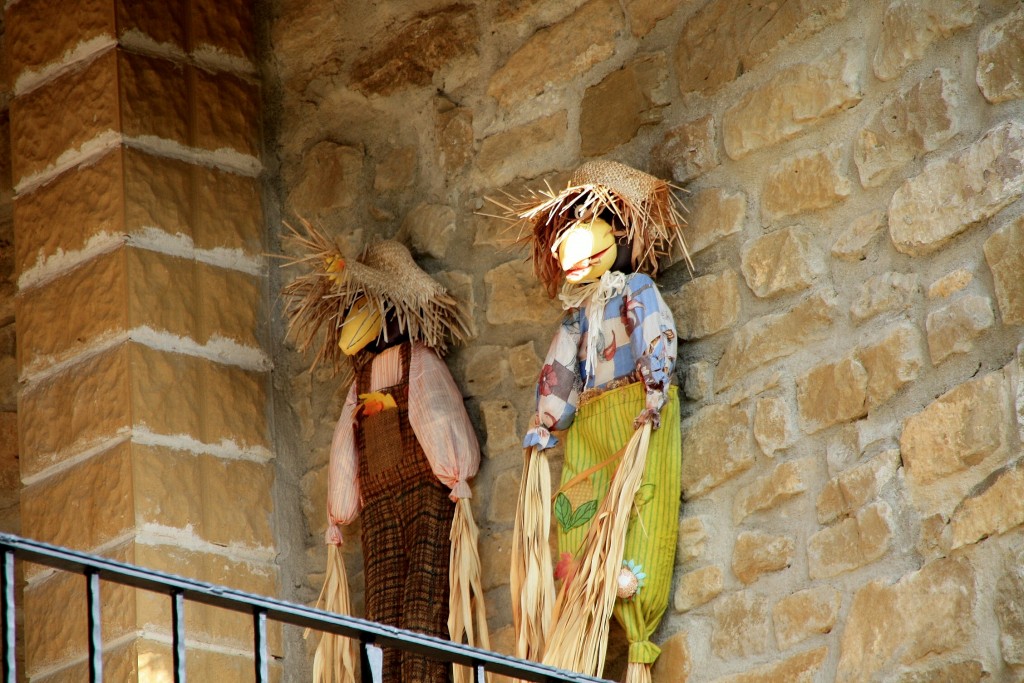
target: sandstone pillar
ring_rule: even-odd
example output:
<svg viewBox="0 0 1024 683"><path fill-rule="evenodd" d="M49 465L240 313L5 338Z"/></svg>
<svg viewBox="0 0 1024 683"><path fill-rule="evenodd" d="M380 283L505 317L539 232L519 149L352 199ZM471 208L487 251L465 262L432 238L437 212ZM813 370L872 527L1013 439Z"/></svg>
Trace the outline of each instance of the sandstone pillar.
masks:
<svg viewBox="0 0 1024 683"><path fill-rule="evenodd" d="M277 574L271 524L272 452L268 427L269 359L264 349L266 270L260 192L260 94L256 66L252 0L22 0L6 3L5 30L13 93L10 109L16 264L22 534L30 537L252 592L277 594ZM30 567L26 571L24 639L28 680L41 682L85 680L86 632L83 580ZM170 605L167 598L103 583L105 679L121 681L163 680L170 669ZM252 680L252 619L186 605L189 679L213 681Z"/></svg>

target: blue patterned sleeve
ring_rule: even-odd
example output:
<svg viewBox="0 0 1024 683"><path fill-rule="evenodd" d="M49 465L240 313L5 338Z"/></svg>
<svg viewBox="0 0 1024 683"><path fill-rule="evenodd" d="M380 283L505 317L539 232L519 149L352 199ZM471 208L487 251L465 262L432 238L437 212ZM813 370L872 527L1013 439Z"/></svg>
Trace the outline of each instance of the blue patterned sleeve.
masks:
<svg viewBox="0 0 1024 683"><path fill-rule="evenodd" d="M524 448L535 446L541 450L553 447L559 442L550 432L568 428L575 416L579 393L578 362L580 335L579 313L576 308L567 313L551 344L538 380L537 391L537 424L529 429L523 441Z"/></svg>
<svg viewBox="0 0 1024 683"><path fill-rule="evenodd" d="M674 370L677 348L677 335L672 312L665 303L656 285L650 277L644 274L633 274L629 280L625 296L623 317L629 334L637 369L646 386L647 397L645 410L637 419L638 424L651 420L656 429L660 423L660 412L668 397L668 392Z"/></svg>

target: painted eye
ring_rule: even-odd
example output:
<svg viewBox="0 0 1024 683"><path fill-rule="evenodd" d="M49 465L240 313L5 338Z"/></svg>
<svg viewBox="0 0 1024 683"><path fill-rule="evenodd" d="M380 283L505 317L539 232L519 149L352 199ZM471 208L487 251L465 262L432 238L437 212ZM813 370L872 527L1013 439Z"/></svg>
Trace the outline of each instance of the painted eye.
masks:
<svg viewBox="0 0 1024 683"><path fill-rule="evenodd" d="M586 211L586 208L582 205L576 205L574 209L574 214L576 219L581 219Z"/></svg>

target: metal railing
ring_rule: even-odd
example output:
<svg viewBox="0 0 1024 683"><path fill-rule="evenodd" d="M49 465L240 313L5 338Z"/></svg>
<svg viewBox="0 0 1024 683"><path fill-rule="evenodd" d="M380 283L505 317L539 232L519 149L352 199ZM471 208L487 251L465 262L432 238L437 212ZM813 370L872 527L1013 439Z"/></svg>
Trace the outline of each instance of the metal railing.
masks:
<svg viewBox="0 0 1024 683"><path fill-rule="evenodd" d="M372 683L368 653L371 646L390 647L412 652L437 660L472 667L477 683L485 683L485 672L501 674L526 682L609 683L601 679L570 672L406 630L164 573L8 534L0 534L0 637L2 641L2 683L16 683L15 558L82 575L86 577L89 683L98 683L103 680L100 580L168 595L171 601L173 682L185 683L185 602L191 601L253 616L255 680L259 683L269 682L269 661L266 623L271 619L283 623L357 639L360 643L362 683Z"/></svg>

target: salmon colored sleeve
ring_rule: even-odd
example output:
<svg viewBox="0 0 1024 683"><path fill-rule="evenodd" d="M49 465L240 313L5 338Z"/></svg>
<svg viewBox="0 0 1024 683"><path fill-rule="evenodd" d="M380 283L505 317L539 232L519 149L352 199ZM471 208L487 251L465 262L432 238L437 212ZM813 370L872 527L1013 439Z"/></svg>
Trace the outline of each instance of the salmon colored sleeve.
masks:
<svg viewBox="0 0 1024 683"><path fill-rule="evenodd" d="M327 503L328 523L325 539L327 544L342 545L341 526L351 523L358 514L361 506L358 476L358 454L354 432L354 423L357 405L356 387L353 381L342 409L341 415L336 425L332 441L328 469L328 499Z"/></svg>
<svg viewBox="0 0 1024 683"><path fill-rule="evenodd" d="M450 498L454 501L472 496L467 482L478 472L480 456L478 441L463 402L462 396L444 361L426 346L417 343L413 347L410 361L408 415L410 423L437 479L451 489Z"/></svg>

